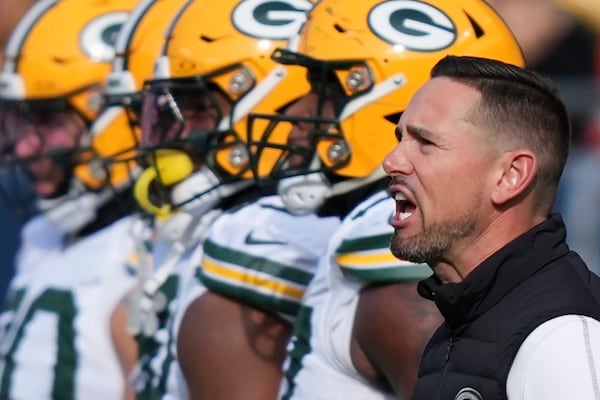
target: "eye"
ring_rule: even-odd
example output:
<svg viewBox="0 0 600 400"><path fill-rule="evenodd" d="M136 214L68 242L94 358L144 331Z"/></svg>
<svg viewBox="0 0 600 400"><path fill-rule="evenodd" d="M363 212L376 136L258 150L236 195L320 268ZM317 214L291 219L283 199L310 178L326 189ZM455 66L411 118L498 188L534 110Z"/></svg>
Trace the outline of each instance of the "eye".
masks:
<svg viewBox="0 0 600 400"><path fill-rule="evenodd" d="M431 141L421 136L420 136L416 138L418 142L422 145L433 145L435 144Z"/></svg>

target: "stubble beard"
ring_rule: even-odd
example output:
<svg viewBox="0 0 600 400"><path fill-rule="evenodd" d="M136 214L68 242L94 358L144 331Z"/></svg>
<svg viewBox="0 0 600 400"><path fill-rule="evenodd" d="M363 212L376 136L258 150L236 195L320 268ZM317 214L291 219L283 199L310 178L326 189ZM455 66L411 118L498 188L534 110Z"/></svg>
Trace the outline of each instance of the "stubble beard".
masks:
<svg viewBox="0 0 600 400"><path fill-rule="evenodd" d="M476 225L476 215L471 211L477 208L465 207L463 213L454 218L443 221L437 222L428 226L422 226L421 232L411 237L402 240L398 237L400 233L397 229L393 234L390 245L390 249L393 255L402 260L418 263L425 263L431 266L439 260L443 259L454 242L469 235L474 232Z"/></svg>

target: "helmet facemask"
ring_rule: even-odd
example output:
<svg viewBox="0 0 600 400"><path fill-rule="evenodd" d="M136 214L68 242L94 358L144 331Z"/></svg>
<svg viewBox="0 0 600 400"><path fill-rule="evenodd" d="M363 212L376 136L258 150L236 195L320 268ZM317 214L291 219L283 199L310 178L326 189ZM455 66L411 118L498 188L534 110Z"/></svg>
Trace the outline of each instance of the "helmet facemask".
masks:
<svg viewBox="0 0 600 400"><path fill-rule="evenodd" d="M249 115L249 145L254 175L261 181L278 181L279 193L291 212L299 214L314 212L332 193L332 186L348 178L336 173L351 161L351 149L342 127L346 107L353 101L371 90L373 83L368 65L364 61L354 60L330 62L322 62L298 53L279 49L273 54L273 59L283 64L300 65L307 69L307 79L311 85L311 91L290 104L275 115L253 114Z"/></svg>
<svg viewBox="0 0 600 400"><path fill-rule="evenodd" d="M142 144L157 151L158 156L152 161L157 187L166 184L179 186L171 190L173 194L185 192L194 193L192 201L167 197L154 204L160 209L164 206L173 211L181 207L186 213L199 198L212 196L209 191L216 191L223 200L218 206L225 206L235 201L232 195L253 184L246 143L248 115L252 111L270 113L304 90L306 83L293 78L297 75L269 58L275 48L284 47L297 38L297 32L306 19L306 12L312 8L313 2L309 0L267 3L235 0L214 2L206 0L185 3L176 14L164 35L167 39L154 63L153 82L162 79L175 83L183 83L220 94L229 101L229 110L217 111L215 126L184 127L185 115L178 115L167 95L154 105L167 105L168 117L164 121L154 118L148 119L161 134L154 135L152 142ZM192 180L181 174L176 182L168 181L178 173L172 173L160 160L164 150L169 150L164 158L181 167L180 159L170 152L174 150L191 154L192 174L210 173L203 182L219 181L211 188L206 187L200 194L200 183L189 192L178 187ZM287 86L287 93L282 96L271 96L274 87ZM176 105L178 94L171 92Z"/></svg>
<svg viewBox="0 0 600 400"><path fill-rule="evenodd" d="M202 214L212 208L223 198L231 195L244 185L237 185L247 169L247 158L243 142L232 126L232 110L236 103L211 81L216 75L211 76L154 80L147 83L144 93L141 111L142 131L141 149L151 167L136 185L136 196L144 208L161 217L168 217L172 210L182 209L195 214ZM222 166L234 165L233 169ZM235 164L240 166L236 171Z"/></svg>
<svg viewBox="0 0 600 400"><path fill-rule="evenodd" d="M163 148L179 149L188 153L197 165L201 164L207 152L214 143L216 134L216 128L223 116L229 114L230 105L224 96L215 93L214 89L207 88L200 79L180 79L156 80L147 85L144 93L140 117L142 132L141 149L145 152Z"/></svg>

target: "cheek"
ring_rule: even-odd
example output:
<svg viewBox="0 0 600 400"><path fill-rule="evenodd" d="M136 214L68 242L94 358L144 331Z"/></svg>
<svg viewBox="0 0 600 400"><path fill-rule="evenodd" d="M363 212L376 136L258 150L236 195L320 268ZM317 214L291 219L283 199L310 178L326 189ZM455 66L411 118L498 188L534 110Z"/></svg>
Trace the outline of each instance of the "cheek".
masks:
<svg viewBox="0 0 600 400"><path fill-rule="evenodd" d="M455 210L463 210L467 205L472 203L472 199L482 190L482 176L476 166L469 162L462 160L438 160L439 164L431 160L423 161L423 166L418 171L420 181L423 186L425 194L423 201L425 205L433 209L433 213L451 213Z"/></svg>
<svg viewBox="0 0 600 400"><path fill-rule="evenodd" d="M211 131L216 129L217 125L217 117L216 113L204 112L200 114L195 113L193 114L184 115L185 119L185 128L187 133L192 130L198 130Z"/></svg>
<svg viewBox="0 0 600 400"><path fill-rule="evenodd" d="M14 153L18 156L29 156L33 154L41 151L41 144L39 139L33 135L29 135L19 139L16 143L14 149Z"/></svg>
<svg viewBox="0 0 600 400"><path fill-rule="evenodd" d="M450 183L447 188L452 197L456 202L455 206L463 209L472 205L475 199L481 199L483 193L486 189L487 185L486 179L489 163L482 162L477 158L463 158L460 162L456 161L454 168L447 167L451 175Z"/></svg>

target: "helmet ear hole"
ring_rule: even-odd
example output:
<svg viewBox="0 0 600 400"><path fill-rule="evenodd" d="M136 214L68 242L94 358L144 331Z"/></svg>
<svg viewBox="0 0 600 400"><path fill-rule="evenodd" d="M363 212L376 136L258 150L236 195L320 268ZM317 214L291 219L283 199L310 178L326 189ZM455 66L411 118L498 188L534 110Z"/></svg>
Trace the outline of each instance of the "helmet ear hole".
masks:
<svg viewBox="0 0 600 400"><path fill-rule="evenodd" d="M465 11L465 13L473 28L476 38L478 38L482 37L485 33L481 26L467 13Z"/></svg>
<svg viewBox="0 0 600 400"><path fill-rule="evenodd" d="M403 113L403 111L399 112L385 115L384 118L384 119L393 124L396 125L398 122Z"/></svg>

